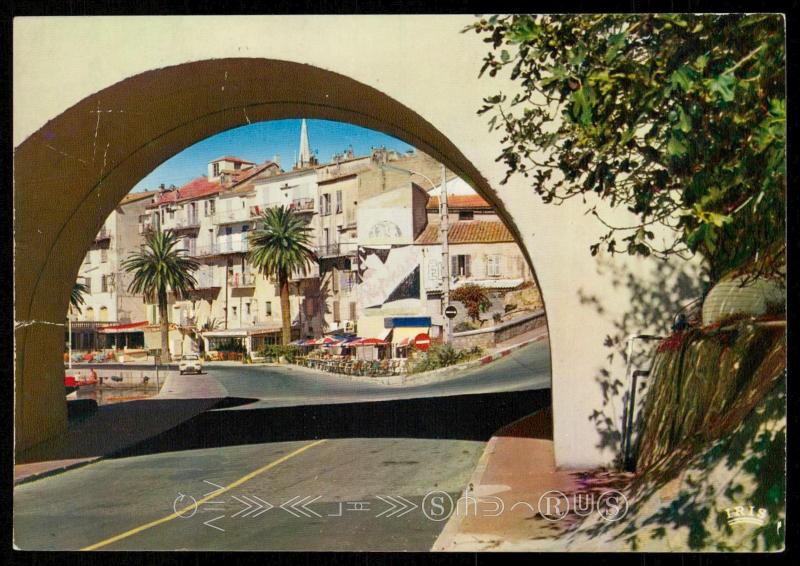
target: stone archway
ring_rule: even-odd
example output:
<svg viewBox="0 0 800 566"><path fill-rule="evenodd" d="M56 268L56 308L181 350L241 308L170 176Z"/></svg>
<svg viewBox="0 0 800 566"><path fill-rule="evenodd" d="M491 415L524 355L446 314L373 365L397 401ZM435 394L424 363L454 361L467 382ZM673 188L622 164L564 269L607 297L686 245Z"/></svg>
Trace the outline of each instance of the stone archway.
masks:
<svg viewBox="0 0 800 566"><path fill-rule="evenodd" d="M319 118L348 122L390 134L428 153L468 182L493 205L510 228L530 264L518 227L477 169L451 141L418 114L375 89L344 76L307 65L264 59L222 59L189 63L136 75L84 99L34 133L17 148L15 156L16 264L16 440L18 449L24 449L58 432L65 424L61 353L63 329L59 324L65 317L69 292L85 253L102 222L138 180L168 158L192 144L217 133L252 122L297 117Z"/></svg>

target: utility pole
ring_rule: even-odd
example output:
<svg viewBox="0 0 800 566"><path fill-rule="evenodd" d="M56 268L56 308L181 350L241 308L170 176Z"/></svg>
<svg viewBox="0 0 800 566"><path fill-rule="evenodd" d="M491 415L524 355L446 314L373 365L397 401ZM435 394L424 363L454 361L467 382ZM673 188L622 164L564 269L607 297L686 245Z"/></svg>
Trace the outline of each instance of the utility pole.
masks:
<svg viewBox="0 0 800 566"><path fill-rule="evenodd" d="M449 221L449 216L447 202L446 173L445 165L441 165L442 183L440 195L440 230L442 242L442 315L450 303L450 264L448 239ZM443 316L443 321L445 334L444 339L444 344L450 344L452 341L452 320L446 316Z"/></svg>

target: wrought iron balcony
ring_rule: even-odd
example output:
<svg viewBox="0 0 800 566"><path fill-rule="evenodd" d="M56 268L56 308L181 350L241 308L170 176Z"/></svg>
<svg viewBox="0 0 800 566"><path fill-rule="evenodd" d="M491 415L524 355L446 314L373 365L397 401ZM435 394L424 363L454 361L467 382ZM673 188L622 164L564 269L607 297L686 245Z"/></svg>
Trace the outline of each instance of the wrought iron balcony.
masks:
<svg viewBox="0 0 800 566"><path fill-rule="evenodd" d="M296 198L291 201L290 205L290 209L294 211L299 213L308 212L313 213L315 200L312 198Z"/></svg>
<svg viewBox="0 0 800 566"><path fill-rule="evenodd" d="M255 287L257 278L253 275L249 273L243 273L235 272L229 276L229 283L231 287L236 288L248 288Z"/></svg>

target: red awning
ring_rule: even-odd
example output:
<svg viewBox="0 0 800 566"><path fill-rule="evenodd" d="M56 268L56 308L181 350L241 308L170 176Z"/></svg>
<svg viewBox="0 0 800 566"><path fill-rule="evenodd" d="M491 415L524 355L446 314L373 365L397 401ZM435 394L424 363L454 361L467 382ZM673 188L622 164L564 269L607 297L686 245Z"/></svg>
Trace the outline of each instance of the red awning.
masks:
<svg viewBox="0 0 800 566"><path fill-rule="evenodd" d="M404 347L408 346L409 342L410 342L410 338L406 337L407 338L403 338L398 344L398 347Z"/></svg>
<svg viewBox="0 0 800 566"><path fill-rule="evenodd" d="M348 346L360 347L365 346L371 346L386 345L386 342L377 338L363 338L350 343L349 342Z"/></svg>
<svg viewBox="0 0 800 566"><path fill-rule="evenodd" d="M110 334L130 332L143 332L148 324L147 320L141 322L129 323L104 327L98 330L99 333Z"/></svg>

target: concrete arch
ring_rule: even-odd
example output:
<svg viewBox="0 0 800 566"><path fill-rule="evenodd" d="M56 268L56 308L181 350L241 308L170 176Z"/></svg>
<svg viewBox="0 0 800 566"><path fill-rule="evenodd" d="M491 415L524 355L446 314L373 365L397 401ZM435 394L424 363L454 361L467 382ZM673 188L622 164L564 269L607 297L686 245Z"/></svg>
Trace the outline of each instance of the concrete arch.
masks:
<svg viewBox="0 0 800 566"><path fill-rule="evenodd" d="M473 184L503 215L533 267L547 307L551 356L555 457L561 467L604 465L614 457L621 411L619 397L625 378L625 337L633 332L664 333L676 306L696 293L696 277L680 262L669 263L625 257L591 257L587 249L605 229L585 215L586 206L574 199L560 206L543 206L525 179L515 175L502 185L506 167L495 160L504 148L499 134L487 132L486 117L475 114L486 95L514 92L514 83L499 75L491 81L477 77L487 46L472 34L461 33L471 16L387 16L305 17L249 16L245 18L16 18L14 24L15 263L16 377L16 442L19 450L55 433L65 423L61 379L60 353L67 293L83 254L104 217L132 184L186 145L232 127L260 120L304 116L346 121L392 134L427 152ZM624 210L605 213L605 220L625 226L631 222Z"/></svg>
<svg viewBox="0 0 800 566"><path fill-rule="evenodd" d="M87 248L103 221L142 176L179 151L214 134L252 122L299 117L320 118L347 122L388 133L428 153L467 181L495 207L521 245L520 231L486 180L450 140L419 115L375 89L344 76L307 65L264 59L223 59L189 63L139 74L90 96L51 121L17 148L15 160L17 228L17 275L16 320L34 322L17 331L17 443L25 447L63 426L63 396L60 379L60 328L52 326L65 317L70 287ZM60 176L58 196L41 189L52 171ZM109 102L124 106L124 112L105 111ZM218 86L219 76L225 76L225 85ZM182 85L177 91L169 85Z"/></svg>

